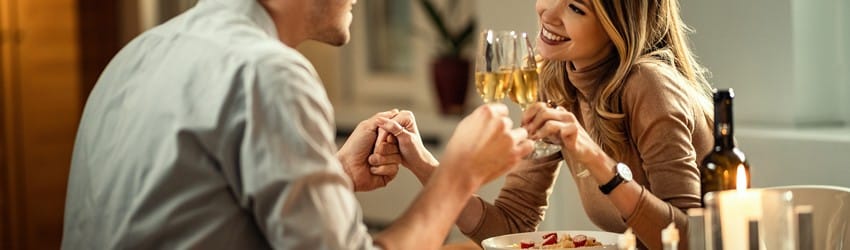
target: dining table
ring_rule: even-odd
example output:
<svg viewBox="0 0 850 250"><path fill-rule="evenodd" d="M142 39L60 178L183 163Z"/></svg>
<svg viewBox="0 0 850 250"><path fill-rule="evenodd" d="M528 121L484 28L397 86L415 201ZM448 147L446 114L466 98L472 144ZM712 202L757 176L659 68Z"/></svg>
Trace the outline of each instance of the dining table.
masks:
<svg viewBox="0 0 850 250"><path fill-rule="evenodd" d="M467 239L464 240L455 242L451 242L444 245L439 249L443 250L481 250L482 248L477 244L474 241Z"/></svg>

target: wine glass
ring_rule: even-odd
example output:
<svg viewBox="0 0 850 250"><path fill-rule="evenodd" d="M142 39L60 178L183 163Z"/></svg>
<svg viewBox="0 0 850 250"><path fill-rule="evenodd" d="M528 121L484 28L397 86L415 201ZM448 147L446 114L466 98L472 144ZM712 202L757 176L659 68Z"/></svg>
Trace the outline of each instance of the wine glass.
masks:
<svg viewBox="0 0 850 250"><path fill-rule="evenodd" d="M489 29L481 32L480 36L476 62L475 82L476 88L485 103L493 103L501 101L505 97L511 86L511 75L514 67L510 60L514 53L510 43L516 35L514 31L494 31Z"/></svg>
<svg viewBox="0 0 850 250"><path fill-rule="evenodd" d="M538 65L536 58L537 53L533 43L526 32L522 32L515 36L511 45L514 49L514 56L511 58L514 70L512 73L512 86L510 87L508 95L512 101L516 103L524 110L530 105L538 101L542 101L538 97L539 92ZM534 146L534 150L531 156L533 158L538 158L551 155L561 151L561 146L549 143L540 139L535 141Z"/></svg>

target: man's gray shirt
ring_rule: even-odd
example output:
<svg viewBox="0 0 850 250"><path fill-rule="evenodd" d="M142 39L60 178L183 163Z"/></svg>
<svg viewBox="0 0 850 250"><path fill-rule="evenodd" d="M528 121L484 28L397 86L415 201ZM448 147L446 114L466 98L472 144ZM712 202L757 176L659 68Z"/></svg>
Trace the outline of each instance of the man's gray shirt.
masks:
<svg viewBox="0 0 850 250"><path fill-rule="evenodd" d="M66 200L63 249L263 249L353 249L372 248L372 241L361 221L361 210L351 190L351 184L335 155L333 110L312 65L300 54L279 41L272 19L255 0L202 0L198 5L167 23L144 33L121 50L104 71L87 101L76 139Z"/></svg>

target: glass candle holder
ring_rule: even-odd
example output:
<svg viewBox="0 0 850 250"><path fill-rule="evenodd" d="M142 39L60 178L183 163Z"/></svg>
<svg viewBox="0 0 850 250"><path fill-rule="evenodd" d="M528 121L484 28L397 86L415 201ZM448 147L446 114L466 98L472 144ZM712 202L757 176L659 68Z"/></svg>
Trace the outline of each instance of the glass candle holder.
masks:
<svg viewBox="0 0 850 250"><path fill-rule="evenodd" d="M731 190L707 193L704 199L705 208L703 209L705 240L706 249L752 249L751 246L757 246L757 249L796 249L796 230L797 226L794 211L793 194L789 191L747 189L745 190ZM756 225L757 229L750 230L750 225ZM751 236L751 232L758 232Z"/></svg>

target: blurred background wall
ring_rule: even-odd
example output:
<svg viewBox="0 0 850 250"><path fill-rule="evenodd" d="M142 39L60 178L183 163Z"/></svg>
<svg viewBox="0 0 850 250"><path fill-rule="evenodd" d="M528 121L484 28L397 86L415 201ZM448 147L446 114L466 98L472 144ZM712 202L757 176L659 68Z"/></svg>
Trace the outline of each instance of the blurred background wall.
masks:
<svg viewBox="0 0 850 250"><path fill-rule="evenodd" d="M802 0L701 1L681 0L683 18L693 29L692 42L700 61L713 73L711 81L718 88L734 87L737 93L735 111L739 146L748 154L752 167L754 187L800 184L815 184L848 186L850 159L844 156L850 149L850 35L850 3L843 0L806 1ZM172 17L194 4L195 0L0 0L0 69L0 209L0 249L56 249L61 241L65 187L76 128L85 99L103 68L119 48L141 32ZM298 47L315 65L334 105L340 143L360 120L382 110L398 108L414 110L426 143L438 154L461 116L482 103L469 81L466 91L466 102L459 114L441 114L430 65L447 50L416 0L360 0L355 8L351 43L341 48L308 42ZM446 17L449 28L455 32L474 19L478 28L509 29L536 33L538 29L533 1L499 0L456 1L434 1ZM388 224L405 209L421 186L408 171L402 170L396 180L386 188L374 192L358 194L367 222L376 228ZM542 229L597 229L587 219L578 200L572 180L564 175L558 179ZM487 200L493 200L502 184L501 179L482 188L478 193ZM470 60L474 51L467 47L460 53ZM515 121L521 110L509 102ZM451 239L460 239L458 231L454 231Z"/></svg>

